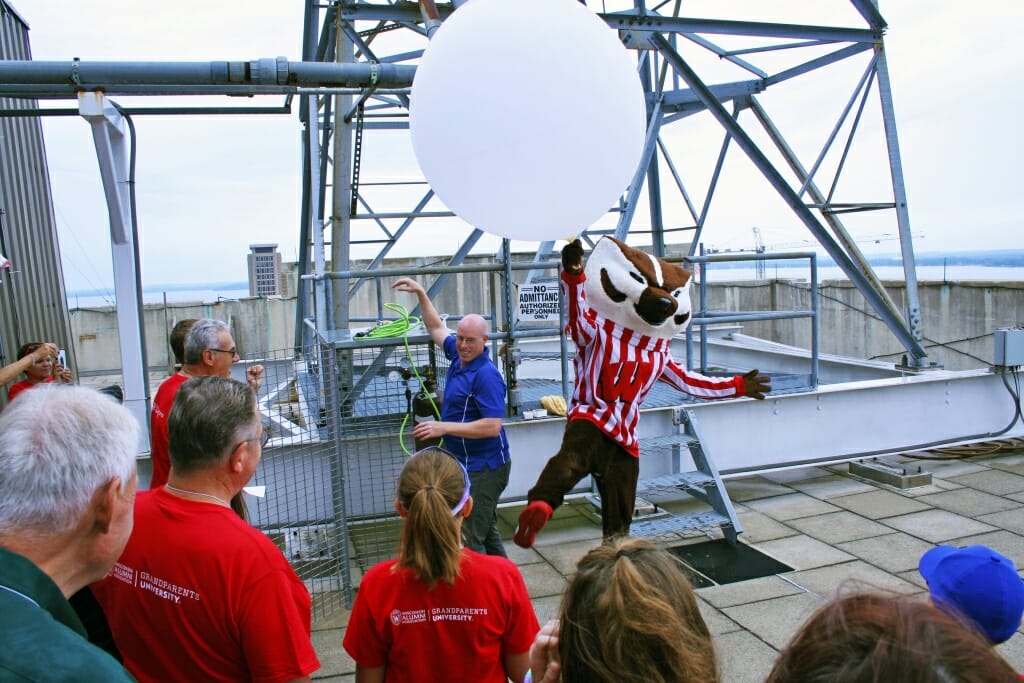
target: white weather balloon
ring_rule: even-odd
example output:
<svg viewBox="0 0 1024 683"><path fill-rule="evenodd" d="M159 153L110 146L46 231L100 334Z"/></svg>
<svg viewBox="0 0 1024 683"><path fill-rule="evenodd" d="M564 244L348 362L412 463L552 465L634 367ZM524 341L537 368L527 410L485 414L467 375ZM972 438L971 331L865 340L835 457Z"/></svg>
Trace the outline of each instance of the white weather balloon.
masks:
<svg viewBox="0 0 1024 683"><path fill-rule="evenodd" d="M576 0L471 0L448 17L431 40L418 67L411 90L410 127L414 152L427 181L442 201L467 223L494 234L518 240L553 240L576 234L594 223L613 206L630 181L641 156L646 130L645 102L634 59L607 24Z"/></svg>

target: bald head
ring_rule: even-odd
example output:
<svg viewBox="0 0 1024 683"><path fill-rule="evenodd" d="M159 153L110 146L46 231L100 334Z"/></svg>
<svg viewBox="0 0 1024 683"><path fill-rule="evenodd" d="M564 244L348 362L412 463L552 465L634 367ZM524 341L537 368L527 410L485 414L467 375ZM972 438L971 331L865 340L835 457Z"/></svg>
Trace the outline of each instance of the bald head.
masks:
<svg viewBox="0 0 1024 683"><path fill-rule="evenodd" d="M468 314L460 320L457 326L457 332L480 337L486 339L488 336L488 326L486 321L481 315L475 314Z"/></svg>
<svg viewBox="0 0 1024 683"><path fill-rule="evenodd" d="M489 336L487 322L483 317L477 314L468 314L459 321L456 330L456 346L459 357L463 365L468 364L484 353Z"/></svg>

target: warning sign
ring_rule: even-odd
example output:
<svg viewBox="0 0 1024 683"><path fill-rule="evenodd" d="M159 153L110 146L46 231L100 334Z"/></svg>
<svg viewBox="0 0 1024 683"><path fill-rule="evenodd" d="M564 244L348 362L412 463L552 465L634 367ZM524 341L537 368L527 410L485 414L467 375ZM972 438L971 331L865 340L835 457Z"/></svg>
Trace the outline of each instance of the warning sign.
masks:
<svg viewBox="0 0 1024 683"><path fill-rule="evenodd" d="M559 321L559 288L557 284L525 284L518 287L518 320L523 321Z"/></svg>

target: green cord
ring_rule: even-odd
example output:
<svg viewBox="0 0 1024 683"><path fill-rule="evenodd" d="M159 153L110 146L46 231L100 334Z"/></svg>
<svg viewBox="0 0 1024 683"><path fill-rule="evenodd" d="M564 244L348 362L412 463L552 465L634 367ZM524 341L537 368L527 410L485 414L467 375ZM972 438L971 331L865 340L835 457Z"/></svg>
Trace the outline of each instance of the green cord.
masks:
<svg viewBox="0 0 1024 683"><path fill-rule="evenodd" d="M410 330L420 325L421 321L418 317L410 316L407 309L399 304L395 303L385 303L384 308L395 312L400 316L398 319L387 322L381 322L364 335L370 338L390 338L404 335L406 339Z"/></svg>
<svg viewBox="0 0 1024 683"><path fill-rule="evenodd" d="M438 420L440 419L440 411L433 398L427 393L425 382L417 370L408 339L409 332L421 324L421 320L415 316L411 316L405 307L396 303L385 303L383 307L398 314L399 318L392 321L380 323L363 336L370 338L392 338L402 335L407 355L413 374L419 383L422 393L427 396ZM406 456L414 453L409 450L404 441L404 433L410 414L407 412L400 426L399 439L400 445ZM439 445L443 445L443 438Z"/></svg>

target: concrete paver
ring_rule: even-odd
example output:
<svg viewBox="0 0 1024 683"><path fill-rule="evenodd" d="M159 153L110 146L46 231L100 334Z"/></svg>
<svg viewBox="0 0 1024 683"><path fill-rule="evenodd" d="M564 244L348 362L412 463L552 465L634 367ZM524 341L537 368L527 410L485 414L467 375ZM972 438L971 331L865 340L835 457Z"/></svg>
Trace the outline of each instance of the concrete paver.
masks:
<svg viewBox="0 0 1024 683"><path fill-rule="evenodd" d="M725 480L725 486L733 502L745 502L765 498L794 493L793 489L783 485L758 476L752 476L739 479Z"/></svg>
<svg viewBox="0 0 1024 683"><path fill-rule="evenodd" d="M342 646L345 629L332 628L325 630L315 630L312 635L313 644L317 652L321 667L316 674L316 677L350 674L355 674L355 663Z"/></svg>
<svg viewBox="0 0 1024 683"><path fill-rule="evenodd" d="M718 609L723 609L731 606L776 598L801 592L800 588L776 576L769 576L737 583L720 585L698 589L698 596Z"/></svg>
<svg viewBox="0 0 1024 683"><path fill-rule="evenodd" d="M788 485L806 494L823 500L876 490L873 485L864 481L856 479L852 477L832 474L831 475L808 480L802 482L796 481Z"/></svg>
<svg viewBox="0 0 1024 683"><path fill-rule="evenodd" d="M900 573L895 575L907 582L917 586L923 592L927 592L928 587L927 583L916 568L915 569L905 572Z"/></svg>
<svg viewBox="0 0 1024 683"><path fill-rule="evenodd" d="M738 624L724 615L721 611L711 605L698 597L697 602L699 609L711 635L715 636L740 630L742 629Z"/></svg>
<svg viewBox="0 0 1024 683"><path fill-rule="evenodd" d="M841 497L831 499L831 503L865 517L876 520L884 518L928 509L927 505L889 490L879 488L873 491Z"/></svg>
<svg viewBox="0 0 1024 683"><path fill-rule="evenodd" d="M560 596L564 590L566 582L565 576L548 563L534 563L536 564L520 565L520 571L526 583L531 599L552 596Z"/></svg>
<svg viewBox="0 0 1024 683"><path fill-rule="evenodd" d="M548 621L556 618L558 614L561 599L561 595L539 598L535 598L531 600L534 606L535 613L539 623L543 626Z"/></svg>
<svg viewBox="0 0 1024 683"><path fill-rule="evenodd" d="M792 527L823 542L833 544L889 533L890 529L883 525L848 511L842 511L823 515L792 520L788 522Z"/></svg>
<svg viewBox="0 0 1024 683"><path fill-rule="evenodd" d="M1018 672L1022 671L1020 662L1024 662L1024 636L1021 629L1018 629L1017 633L1007 641L996 646L996 649L1004 659L1006 659Z"/></svg>
<svg viewBox="0 0 1024 683"><path fill-rule="evenodd" d="M969 459L970 462L982 465L996 469L1005 469L1020 466L1024 466L1024 450L1016 454L1003 452L973 457Z"/></svg>
<svg viewBox="0 0 1024 683"><path fill-rule="evenodd" d="M955 482L933 477L931 484L904 489L900 491L901 494L910 497L915 498L945 491L961 489L963 486Z"/></svg>
<svg viewBox="0 0 1024 683"><path fill-rule="evenodd" d="M841 563L855 558L850 554L806 535L800 535L778 539L757 544L757 549L797 570L807 569Z"/></svg>
<svg viewBox="0 0 1024 683"><path fill-rule="evenodd" d="M600 543L600 529L598 528L593 538L582 540L573 540L561 543L557 542L557 535L553 535L551 542L543 546L535 545L534 549L549 563L558 571L567 577L574 573L578 562L587 552Z"/></svg>
<svg viewBox="0 0 1024 683"><path fill-rule="evenodd" d="M1015 560L1019 570L1024 569L1024 536L1005 530L999 530L975 536L964 537L957 540L957 546L985 545Z"/></svg>
<svg viewBox="0 0 1024 683"><path fill-rule="evenodd" d="M1015 509L979 516L978 521L1003 529L1024 535L1024 505Z"/></svg>
<svg viewBox="0 0 1024 683"><path fill-rule="evenodd" d="M916 499L922 502L954 513L973 518L1018 507L1018 502L982 491L970 488L961 488L928 495L920 496Z"/></svg>
<svg viewBox="0 0 1024 683"><path fill-rule="evenodd" d="M763 513L776 520L783 521L805 517L820 515L825 513L839 511L836 507L809 495L797 492L788 494L756 500L752 500L746 503L747 507Z"/></svg>
<svg viewBox="0 0 1024 683"><path fill-rule="evenodd" d="M738 517L743 530L742 537L747 543L756 543L793 535L799 532L790 525L783 524L760 512L737 505Z"/></svg>
<svg viewBox="0 0 1024 683"><path fill-rule="evenodd" d="M963 516L943 510L932 509L885 519L882 523L927 541L937 544L955 539L996 530L992 526Z"/></svg>
<svg viewBox="0 0 1024 683"><path fill-rule="evenodd" d="M887 535L868 538L837 544L838 548L857 556L869 563L891 573L897 573L916 569L921 555L935 545L905 533L893 533Z"/></svg>
<svg viewBox="0 0 1024 683"><path fill-rule="evenodd" d="M787 573L784 577L798 586L827 600L838 595L878 590L902 594L914 594L922 592L920 587L861 560L854 560L846 563Z"/></svg>
<svg viewBox="0 0 1024 683"><path fill-rule="evenodd" d="M1024 492L1024 476L1010 471L985 469L980 471L954 477L946 477L957 483L996 495L1005 495Z"/></svg>
<svg viewBox="0 0 1024 683"><path fill-rule="evenodd" d="M764 680L770 672L777 655L777 650L744 629L718 636L715 640L716 653L719 665L721 683L750 683Z"/></svg>
<svg viewBox="0 0 1024 683"><path fill-rule="evenodd" d="M801 592L796 594L753 603L748 603L725 608L722 611L731 619L776 649L782 648L800 628L811 614L823 604L822 599L810 593Z"/></svg>

